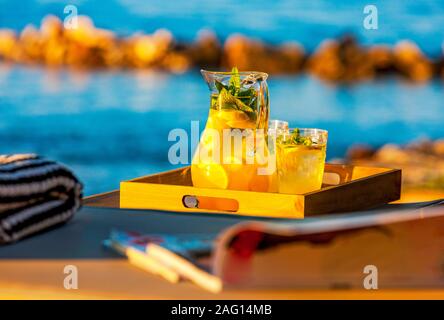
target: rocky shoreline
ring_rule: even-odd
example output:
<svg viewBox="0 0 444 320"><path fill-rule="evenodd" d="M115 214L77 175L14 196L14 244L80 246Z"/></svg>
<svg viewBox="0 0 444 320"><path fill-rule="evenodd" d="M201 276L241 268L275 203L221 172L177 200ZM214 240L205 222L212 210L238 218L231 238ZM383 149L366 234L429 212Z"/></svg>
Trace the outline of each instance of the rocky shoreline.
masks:
<svg viewBox="0 0 444 320"><path fill-rule="evenodd" d="M434 141L426 140L416 141L403 146L392 144L387 144L378 149L374 149L368 146L358 145L351 147L348 151L345 162L357 165L361 165L390 167L402 169L402 180L403 188L426 189L440 190L444 191L444 139L439 139Z"/></svg>
<svg viewBox="0 0 444 320"><path fill-rule="evenodd" d="M0 29L0 61L25 64L39 64L53 67L64 66L79 68L141 68L154 69L177 73L182 73L194 68L228 69L235 65L241 70L259 70L274 74L292 74L307 73L329 82L337 82L352 83L356 81L372 79L388 75L397 75L412 82L422 82L437 78L444 79L444 54L436 59L428 58L414 42L404 41L400 42L391 47L382 45L367 47L362 46L351 36L323 41L314 52L309 53L301 46L295 42L273 45L238 34L233 34L222 43L212 31L201 31L193 43L178 42L168 30L160 29L151 34L138 33L127 37L120 37L111 31L95 27L91 19L84 16L78 16L78 27L74 29L66 29L60 19L54 16L48 16L43 19L39 29L30 25L26 27L19 33L6 29Z"/></svg>

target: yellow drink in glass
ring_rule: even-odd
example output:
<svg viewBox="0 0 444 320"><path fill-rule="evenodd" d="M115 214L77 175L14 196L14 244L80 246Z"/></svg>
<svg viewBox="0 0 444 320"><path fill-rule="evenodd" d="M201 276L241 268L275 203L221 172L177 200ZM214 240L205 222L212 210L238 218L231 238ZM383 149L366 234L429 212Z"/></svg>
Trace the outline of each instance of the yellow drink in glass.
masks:
<svg viewBox="0 0 444 320"><path fill-rule="evenodd" d="M326 154L326 147L328 134L327 131L319 129L292 129L278 136L276 141L277 153L278 187L279 193L294 194L302 194L321 189L322 184Z"/></svg>

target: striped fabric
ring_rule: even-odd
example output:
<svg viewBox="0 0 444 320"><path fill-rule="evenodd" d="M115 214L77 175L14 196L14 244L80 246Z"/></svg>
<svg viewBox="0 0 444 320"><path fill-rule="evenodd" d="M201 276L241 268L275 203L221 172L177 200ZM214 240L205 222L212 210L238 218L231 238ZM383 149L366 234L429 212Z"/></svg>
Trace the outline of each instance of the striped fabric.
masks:
<svg viewBox="0 0 444 320"><path fill-rule="evenodd" d="M0 244L12 242L62 223L70 219L81 206L82 191L83 187L77 178L65 167L55 162L47 160L31 154L26 155L0 155Z"/></svg>

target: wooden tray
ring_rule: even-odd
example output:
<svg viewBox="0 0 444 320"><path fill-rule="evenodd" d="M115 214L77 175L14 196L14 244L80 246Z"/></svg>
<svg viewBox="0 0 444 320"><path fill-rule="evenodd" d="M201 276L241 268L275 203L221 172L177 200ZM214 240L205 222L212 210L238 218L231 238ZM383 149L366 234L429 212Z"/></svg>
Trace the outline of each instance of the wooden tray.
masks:
<svg viewBox="0 0 444 320"><path fill-rule="evenodd" d="M229 190L202 188L197 188L192 186L190 167L184 168L138 178L120 183L120 207L130 209L151 209L171 211L198 212L233 214L252 216L282 218L301 218L312 215L361 210L379 206L400 199L401 183L401 170L384 168L354 166L333 164L326 164L322 188L320 190L300 195Z"/></svg>

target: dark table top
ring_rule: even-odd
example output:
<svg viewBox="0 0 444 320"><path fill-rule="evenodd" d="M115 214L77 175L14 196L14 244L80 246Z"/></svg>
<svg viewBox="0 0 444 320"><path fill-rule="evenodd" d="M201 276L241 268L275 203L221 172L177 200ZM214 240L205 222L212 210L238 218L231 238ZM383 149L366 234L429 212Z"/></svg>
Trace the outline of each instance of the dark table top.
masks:
<svg viewBox="0 0 444 320"><path fill-rule="evenodd" d="M85 201L85 206L75 215L73 219L62 225L33 236L16 243L0 247L0 259L88 259L117 258L121 257L102 247L103 240L107 239L111 229L116 228L128 231L135 231L150 234L158 234L165 233L174 234L197 233L207 233L216 234L228 227L238 223L250 221L266 221L284 223L291 221L296 222L302 220L255 218L242 216L198 213L187 213L167 212L148 210L132 210L115 208L115 195L110 200L109 196L105 196L107 202L103 203L103 196L90 198ZM422 206L426 203L413 203L411 204L393 204L384 206L383 209L404 209ZM303 219L306 221L317 217ZM102 207L93 207L98 204Z"/></svg>

